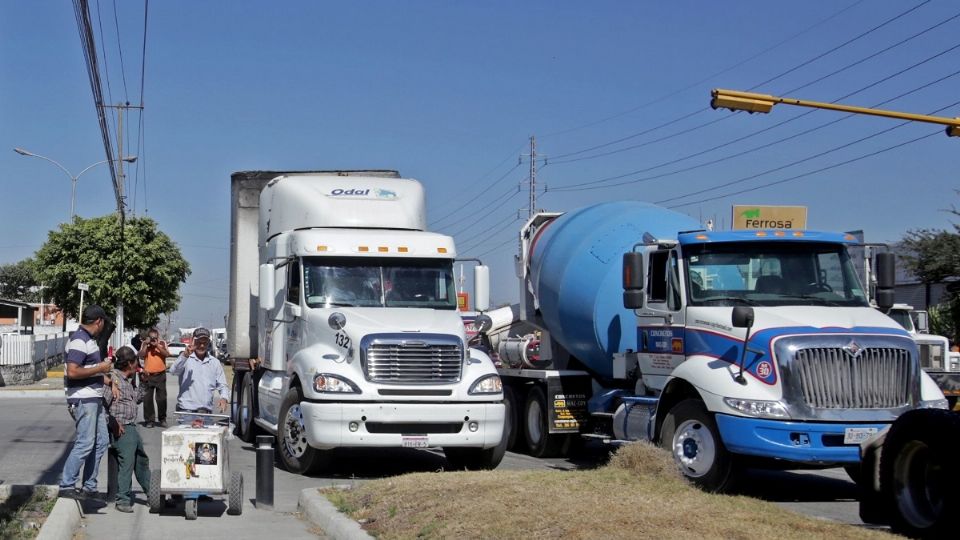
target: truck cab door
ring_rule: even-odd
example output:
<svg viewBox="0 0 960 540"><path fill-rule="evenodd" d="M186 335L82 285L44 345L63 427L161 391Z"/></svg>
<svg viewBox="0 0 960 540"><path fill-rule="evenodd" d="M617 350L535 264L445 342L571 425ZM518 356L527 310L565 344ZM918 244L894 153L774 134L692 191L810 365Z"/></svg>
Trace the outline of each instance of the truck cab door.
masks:
<svg viewBox="0 0 960 540"><path fill-rule="evenodd" d="M301 264L299 258L294 258L286 266L286 282L283 307L281 311L282 327L278 329L283 337L284 347L282 353L286 367L292 357L299 349L302 343L303 331L302 306L301 300L302 280Z"/></svg>
<svg viewBox="0 0 960 540"><path fill-rule="evenodd" d="M685 359L684 346L685 311L683 307L684 296L681 284L681 261L677 247L666 249L650 246L647 253L647 273L644 308L638 311L638 362L646 387L661 391L670 373Z"/></svg>

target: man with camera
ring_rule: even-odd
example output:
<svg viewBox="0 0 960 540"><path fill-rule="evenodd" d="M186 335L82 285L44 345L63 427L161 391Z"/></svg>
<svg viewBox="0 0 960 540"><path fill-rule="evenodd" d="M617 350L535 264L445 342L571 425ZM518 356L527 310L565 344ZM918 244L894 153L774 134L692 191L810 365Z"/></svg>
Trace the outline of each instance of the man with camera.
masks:
<svg viewBox="0 0 960 540"><path fill-rule="evenodd" d="M143 362L143 370L141 374L141 380L145 391L144 400L144 426L150 428L156 425L163 428L167 427L166 421L167 405L166 376L166 359L169 354L165 341L159 338L159 331L155 328L150 328L146 339L142 341L138 354ZM156 410L153 404L156 400Z"/></svg>

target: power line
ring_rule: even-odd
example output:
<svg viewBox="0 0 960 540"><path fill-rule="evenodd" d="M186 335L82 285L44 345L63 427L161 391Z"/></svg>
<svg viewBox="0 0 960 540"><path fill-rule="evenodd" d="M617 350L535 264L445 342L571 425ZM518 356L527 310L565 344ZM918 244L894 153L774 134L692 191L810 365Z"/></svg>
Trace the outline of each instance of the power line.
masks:
<svg viewBox="0 0 960 540"><path fill-rule="evenodd" d="M699 151L648 167L620 175L554 188L550 191L579 191L608 188L644 182L693 170L741 156L797 137L836 123L841 120L833 121L815 128L755 147L751 149L692 166L668 172L617 183L606 183L610 181L646 172L669 165L678 163L739 142L792 122L816 112L811 110L732 140L714 146L705 150ZM836 102L845 99L890 80L959 48L959 43L858 89L832 101ZM938 83L955 76L960 72L954 72L948 75L876 104L872 107L877 107ZM676 132L674 136L684 133Z"/></svg>
<svg viewBox="0 0 960 540"><path fill-rule="evenodd" d="M753 86L751 90L783 77L792 72L825 57L850 44L903 17L929 2L931 0L927 0L899 14L826 51L758 84ZM674 124L703 112L709 109L699 109L664 123L654 128L651 128L635 134L579 151L562 154L556 157L561 158L575 155L615 144ZM599 155L561 161L556 163L565 163L601 157L650 145L679 135L675 134L671 137L667 137L654 141L607 152ZM701 129L712 124L723 121L718 119L696 127L692 129ZM820 79L835 75L834 73ZM729 115L723 119L728 119Z"/></svg>
<svg viewBox="0 0 960 540"><path fill-rule="evenodd" d="M482 230L467 239L459 241L459 245L469 245L472 241L485 235L493 238L510 226L517 222L519 219L514 213L514 218L506 222L501 226L493 231ZM476 247L476 243L472 248L464 248L464 251L469 251Z"/></svg>
<svg viewBox="0 0 960 540"><path fill-rule="evenodd" d="M476 199L485 194L493 187L494 187L522 164L519 162L490 184L484 187L484 189L459 206L429 224L434 228L441 222L450 217L456 216L458 212L474 203ZM523 148L524 145L521 145L492 169L487 172L474 183L478 183L501 166L512 157L516 155L516 152Z"/></svg>
<svg viewBox="0 0 960 540"><path fill-rule="evenodd" d="M844 8L767 48L756 53L751 56L695 82L625 111L575 127L546 134L542 138L561 135L603 123L637 111L663 101L700 85L752 61L759 57L772 51L833 19L863 2L863 0L859 0Z"/></svg>
<svg viewBox="0 0 960 540"><path fill-rule="evenodd" d="M514 198L520 193L519 186L517 186L488 201L485 205L462 217L464 221L469 221L472 216L484 211L494 205L499 204L503 204ZM477 226L477 222L469 222L455 232L449 234L451 236L456 236L472 228Z"/></svg>
<svg viewBox="0 0 960 540"><path fill-rule="evenodd" d="M124 90L125 101L129 101L129 94L128 94L123 56L121 39L119 26L116 0L113 0L113 15L117 40L117 45L122 79Z"/></svg>

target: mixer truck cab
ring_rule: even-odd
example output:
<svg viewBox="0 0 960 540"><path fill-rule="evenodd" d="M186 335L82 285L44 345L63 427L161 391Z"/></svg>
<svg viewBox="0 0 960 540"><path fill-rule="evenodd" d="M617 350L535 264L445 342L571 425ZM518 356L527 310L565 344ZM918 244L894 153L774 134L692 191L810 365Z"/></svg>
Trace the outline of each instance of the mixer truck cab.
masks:
<svg viewBox="0 0 960 540"><path fill-rule="evenodd" d="M288 470L305 473L330 464L330 449L348 447L441 447L454 468L493 468L502 460L503 396L499 377L488 355L469 346L457 309L453 262L457 253L451 237L425 231L424 192L418 181L387 175L342 172L328 173L235 173L235 230L232 298L250 300L248 306L231 306L235 318L253 312L249 325L232 324L230 346L249 345L249 350L234 349L234 358L256 358L238 373L234 414L240 436L250 442L260 430L276 435L280 457ZM475 289L480 310L486 308L489 279L484 267L477 267ZM242 212L256 201L257 212Z"/></svg>
<svg viewBox="0 0 960 540"><path fill-rule="evenodd" d="M735 481L740 465L784 467L858 465L859 443L914 407L944 407L943 395L918 366L916 345L904 329L870 306L846 249L855 239L843 234L788 230L711 232L683 214L639 202L617 202L533 218L522 233L518 269L527 290L515 328L529 328L497 339L507 396L527 393L526 407L516 419L531 440L541 428L549 441L575 433L610 441L653 440L671 452L681 471L695 483L709 490L725 490ZM893 256L885 253L878 264L879 298L892 304ZM547 411L529 406L544 393Z"/></svg>

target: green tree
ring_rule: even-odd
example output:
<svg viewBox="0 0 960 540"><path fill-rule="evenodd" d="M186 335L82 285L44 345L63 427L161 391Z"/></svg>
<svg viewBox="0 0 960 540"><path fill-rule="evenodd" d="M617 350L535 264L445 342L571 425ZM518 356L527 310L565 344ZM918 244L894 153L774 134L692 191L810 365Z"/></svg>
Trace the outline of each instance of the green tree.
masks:
<svg viewBox="0 0 960 540"><path fill-rule="evenodd" d="M960 224L952 223L952 230L924 229L908 231L901 242L905 252L901 257L912 272L925 284L948 282L946 300L939 308L940 326L942 334L954 341L960 338L960 282L956 282L960 277ZM953 207L949 212L955 216L960 217L960 211Z"/></svg>
<svg viewBox="0 0 960 540"><path fill-rule="evenodd" d="M37 278L35 262L31 257L15 263L0 265L0 298L30 302L38 302L40 295L39 287L40 283Z"/></svg>
<svg viewBox="0 0 960 540"><path fill-rule="evenodd" d="M190 273L189 265L171 239L157 228L156 222L147 217L131 218L126 221L121 242L121 229L116 214L89 219L77 218L71 223L61 224L58 230L50 232L47 241L36 254L38 277L42 279L54 301L70 315L78 316L80 294L76 284L83 282L90 286L84 298L85 304L98 303L112 316L121 291L123 295L125 326L129 328L141 328L155 325L162 314L176 310L180 302L179 287Z"/></svg>

